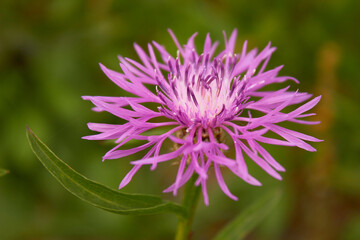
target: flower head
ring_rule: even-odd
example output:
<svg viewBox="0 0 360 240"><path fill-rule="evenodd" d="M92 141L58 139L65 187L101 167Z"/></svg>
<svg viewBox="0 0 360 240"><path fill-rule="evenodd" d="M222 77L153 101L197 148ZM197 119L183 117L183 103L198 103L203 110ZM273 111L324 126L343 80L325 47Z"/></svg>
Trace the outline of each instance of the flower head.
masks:
<svg viewBox="0 0 360 240"><path fill-rule="evenodd" d="M278 172L285 170L260 143L277 145L294 146L310 151L316 150L305 141L321 141L313 137L279 126L279 123L287 121L302 124L315 124L319 123L301 119L314 114L305 113L318 103L320 96L311 100L289 112L284 112L284 107L302 103L310 98L311 94L289 91L288 87L275 91L261 91L264 86L289 80L299 82L295 78L284 76L277 76L282 66L266 71L267 64L275 48L269 44L258 54L256 49L247 52L247 42L244 43L240 54L234 54L237 31L233 32L228 40L224 33L225 49L215 56L215 51L219 42L212 42L208 33L201 55L195 48L194 41L196 34L190 37L186 45L181 46L173 33L169 31L178 49L177 57L173 57L159 43L148 44L148 53L135 44L135 49L141 61L120 57L121 73L108 69L104 66L100 65L105 74L122 89L136 96L134 97L114 97L84 96L84 100L89 100L96 106L94 110L108 112L128 122L120 125L92 123L87 124L90 129L100 133L83 138L93 140L116 139L117 146L106 153L103 159L117 159L148 149L142 159L131 162L134 166L121 182L119 189L128 184L136 172L144 165L151 165L152 170L156 168L158 163L168 161L178 161L178 171L174 183L163 192L172 192L175 196L179 188L185 184L193 174L199 175L195 184L201 185L205 204L209 203L206 185L209 171L213 169L221 190L232 199L237 200L225 184L220 167L225 167L249 184L262 185L248 171L244 158L245 154L272 177L282 180ZM235 159L228 158L225 153L230 148L222 141L225 135L232 140L231 147L234 147L236 155ZM146 143L131 149L121 150L121 147L132 139L145 140ZM167 139L174 141L174 150L160 155L163 142ZM171 129L159 135L149 135L148 130L159 128L171 125ZM157 109L151 109L142 105L149 102L157 104ZM277 134L280 138L265 136L268 131ZM154 46L160 56L160 60L156 58ZM155 121L160 117L165 117L167 121ZM251 112L257 112L256 118L252 116Z"/></svg>

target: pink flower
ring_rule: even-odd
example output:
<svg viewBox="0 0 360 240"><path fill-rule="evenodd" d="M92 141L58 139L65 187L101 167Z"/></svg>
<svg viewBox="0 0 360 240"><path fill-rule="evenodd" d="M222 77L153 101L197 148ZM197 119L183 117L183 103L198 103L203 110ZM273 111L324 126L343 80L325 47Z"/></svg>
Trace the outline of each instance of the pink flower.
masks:
<svg viewBox="0 0 360 240"><path fill-rule="evenodd" d="M108 69L104 66L100 65L105 74L116 84L125 91L132 93L136 97L118 97L84 96L83 99L91 101L95 106L94 111L106 111L127 121L124 125L110 124L88 123L89 128L100 133L83 138L93 140L116 139L117 146L106 153L102 160L117 159L147 149L145 156L139 160L131 162L134 166L121 182L119 189L128 184L136 172L144 165L151 165L151 170L155 169L158 163L169 161L178 161L178 171L174 183L164 191L176 195L179 188L185 184L193 174L199 175L195 185L201 185L205 204L209 203L206 185L209 171L213 169L220 187L225 194L234 200L238 199L229 190L222 176L221 167L226 167L243 180L252 185L262 185L248 171L244 158L244 153L270 175L277 179L282 180L278 171L286 171L269 153L260 143L277 145L294 146L310 151L317 151L305 141L317 142L319 139L279 126L279 123L287 121L303 124L317 124L318 122L307 121L302 119L315 114L306 113L320 101L320 95L289 112L283 112L285 107L302 103L310 98L310 94L291 91L287 87L276 91L260 91L265 86L290 80L298 82L295 78L284 76L277 76L282 66L269 70L264 70L275 48L268 44L259 54L255 48L247 53L247 42L243 43L242 53L234 54L237 33L235 29L229 39L225 38L225 49L215 56L215 52L218 42L212 42L208 33L201 55L196 51L194 43L195 34L190 37L186 45L181 46L171 30L169 31L178 49L177 58L173 57L159 43L148 44L148 54L135 43L135 49L142 63L126 58L120 57L121 73ZM231 147L235 148L236 155L235 159L228 158L225 153L229 148L222 140L226 134L232 140ZM133 139L144 140L148 142L135 148L124 150L119 149ZM170 139L174 144L174 149L163 154L159 153L165 139ZM159 135L144 135L151 129L164 127L171 125L171 129ZM159 105L156 110L148 108L141 104L150 102ZM267 132L277 133L281 139L265 136ZM156 58L154 47L161 57L161 61ZM166 117L166 121L154 121L159 117ZM252 117L251 112L257 112L257 117Z"/></svg>

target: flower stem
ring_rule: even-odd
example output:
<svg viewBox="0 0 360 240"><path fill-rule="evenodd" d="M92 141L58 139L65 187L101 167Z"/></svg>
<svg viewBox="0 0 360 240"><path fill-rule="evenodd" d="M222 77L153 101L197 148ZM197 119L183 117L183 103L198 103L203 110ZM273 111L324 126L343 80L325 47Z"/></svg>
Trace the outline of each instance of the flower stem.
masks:
<svg viewBox="0 0 360 240"><path fill-rule="evenodd" d="M190 233L198 201L200 193L200 187L194 185L197 178L195 174L188 182L185 187L182 205L186 208L188 213L187 218L181 217L179 217L176 234L175 236L175 240L189 240L190 238Z"/></svg>

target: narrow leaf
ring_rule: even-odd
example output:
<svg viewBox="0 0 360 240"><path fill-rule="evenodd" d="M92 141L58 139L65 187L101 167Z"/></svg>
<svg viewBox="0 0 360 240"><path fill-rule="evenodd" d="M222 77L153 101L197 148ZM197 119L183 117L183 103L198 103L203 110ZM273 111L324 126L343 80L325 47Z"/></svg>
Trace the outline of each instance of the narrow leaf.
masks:
<svg viewBox="0 0 360 240"><path fill-rule="evenodd" d="M88 179L75 171L69 166L55 155L28 127L27 132L27 136L32 149L35 154L48 171L70 192L84 201L104 210L119 214L131 214L135 215L152 214L171 212L183 217L186 217L186 209L179 205L171 202L166 202L157 196L137 194L130 194L122 193L116 190L111 189L107 187Z"/></svg>
<svg viewBox="0 0 360 240"><path fill-rule="evenodd" d="M257 201L246 209L241 213L218 233L214 240L238 240L242 239L255 227L269 214L271 210L275 207L279 200L281 195L281 191L275 191L264 195L264 196Z"/></svg>
<svg viewBox="0 0 360 240"><path fill-rule="evenodd" d="M0 169L0 177L1 177L9 173L9 171L4 169Z"/></svg>

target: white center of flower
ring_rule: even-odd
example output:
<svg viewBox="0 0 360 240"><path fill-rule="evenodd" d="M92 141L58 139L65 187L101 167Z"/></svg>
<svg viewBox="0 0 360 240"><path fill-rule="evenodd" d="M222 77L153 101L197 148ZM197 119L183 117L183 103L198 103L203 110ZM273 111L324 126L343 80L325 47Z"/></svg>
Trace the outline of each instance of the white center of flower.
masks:
<svg viewBox="0 0 360 240"><path fill-rule="evenodd" d="M223 60L215 59L211 62L209 60L209 55L201 56L195 61L189 61L181 65L178 57L174 62L169 60L168 65L170 70L167 83L170 84L166 87L158 80L160 86L171 100L173 106L167 106L177 117L179 121L187 125L191 125L200 124L208 126L216 126L221 122L236 115L241 107L240 104L244 99L243 92L245 80L240 80L240 76L232 76L232 70L237 61L237 56L224 56Z"/></svg>

